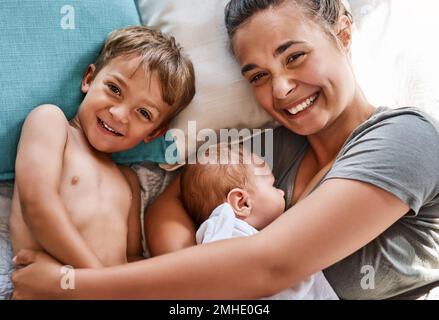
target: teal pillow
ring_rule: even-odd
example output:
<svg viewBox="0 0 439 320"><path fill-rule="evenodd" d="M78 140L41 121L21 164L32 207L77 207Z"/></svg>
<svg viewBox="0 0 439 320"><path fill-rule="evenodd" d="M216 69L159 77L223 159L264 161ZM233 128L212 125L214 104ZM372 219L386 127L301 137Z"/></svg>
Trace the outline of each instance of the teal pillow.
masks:
<svg viewBox="0 0 439 320"><path fill-rule="evenodd" d="M108 33L114 29L129 25L137 25L141 23L134 0L70 0L32 1L0 0L0 64L1 68L0 79L0 180L14 179L14 170L17 145L22 125L27 114L38 105L47 103L59 105L69 119L73 117L82 99L80 84L83 73L88 65L94 62ZM120 163L128 163L144 161L164 162L165 150L168 144L162 137L147 144L142 143L136 149L126 153L115 154L114 159Z"/></svg>

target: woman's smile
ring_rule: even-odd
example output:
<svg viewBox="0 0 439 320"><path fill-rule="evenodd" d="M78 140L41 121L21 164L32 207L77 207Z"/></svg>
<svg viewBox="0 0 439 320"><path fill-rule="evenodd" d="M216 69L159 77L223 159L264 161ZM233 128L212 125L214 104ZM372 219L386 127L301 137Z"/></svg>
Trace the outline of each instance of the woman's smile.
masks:
<svg viewBox="0 0 439 320"><path fill-rule="evenodd" d="M297 102L292 103L288 105L284 108L282 110L285 115L290 119L295 119L304 115L308 114L316 103L320 95L320 92L317 92L305 98L301 99Z"/></svg>

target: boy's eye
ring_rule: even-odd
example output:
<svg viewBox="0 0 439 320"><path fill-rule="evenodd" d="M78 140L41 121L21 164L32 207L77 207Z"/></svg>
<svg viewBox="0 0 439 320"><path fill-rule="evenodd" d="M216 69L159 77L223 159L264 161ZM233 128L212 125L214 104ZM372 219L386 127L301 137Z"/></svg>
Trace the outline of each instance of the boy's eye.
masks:
<svg viewBox="0 0 439 320"><path fill-rule="evenodd" d="M109 89L114 93L114 94L119 95L121 94L121 90L116 86L112 84L108 84Z"/></svg>
<svg viewBox="0 0 439 320"><path fill-rule="evenodd" d="M256 74L250 78L250 83L255 84L256 84L260 83L262 79L266 76L267 76L267 73L264 72L260 72Z"/></svg>
<svg viewBox="0 0 439 320"><path fill-rule="evenodd" d="M305 52L297 52L287 57L287 62L286 60L287 65L292 63L296 63L304 58L306 54Z"/></svg>
<svg viewBox="0 0 439 320"><path fill-rule="evenodd" d="M146 119L151 120L151 116L149 112L145 109L141 108L142 109L138 109L139 114Z"/></svg>

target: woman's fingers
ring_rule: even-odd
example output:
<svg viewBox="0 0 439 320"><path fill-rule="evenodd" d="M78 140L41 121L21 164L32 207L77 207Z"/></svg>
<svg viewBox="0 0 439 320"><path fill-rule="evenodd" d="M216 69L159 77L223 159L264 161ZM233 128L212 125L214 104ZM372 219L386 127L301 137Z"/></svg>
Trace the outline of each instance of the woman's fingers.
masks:
<svg viewBox="0 0 439 320"><path fill-rule="evenodd" d="M13 299L50 299L59 298L66 294L68 290L62 290L62 275L61 271L62 265L42 251L24 250L20 250L15 258L15 264L20 267L16 271L12 273L12 281L14 288Z"/></svg>
<svg viewBox="0 0 439 320"><path fill-rule="evenodd" d="M16 266L25 266L31 264L35 262L37 258L37 252L33 250L25 249L23 249L18 252L18 254L13 258L13 262L14 262Z"/></svg>

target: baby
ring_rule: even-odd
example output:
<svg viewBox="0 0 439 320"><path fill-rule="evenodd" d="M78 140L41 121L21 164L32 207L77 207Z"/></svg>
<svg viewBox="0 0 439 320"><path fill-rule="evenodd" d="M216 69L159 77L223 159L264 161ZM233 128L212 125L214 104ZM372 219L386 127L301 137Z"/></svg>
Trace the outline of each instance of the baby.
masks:
<svg viewBox="0 0 439 320"><path fill-rule="evenodd" d="M283 213L285 207L284 192L274 186L275 179L269 167L263 160L239 147L223 146L210 147L206 156L210 160L200 163L187 165L181 176L181 194L183 205L197 226L196 240L198 244L211 242L234 237L249 236L254 234L268 225ZM318 272L294 287L283 291L266 299L295 299L319 300L326 299L339 299L325 278L322 272ZM220 159L230 160L223 163ZM239 161L231 162L234 158Z"/></svg>
<svg viewBox="0 0 439 320"><path fill-rule="evenodd" d="M148 142L164 133L168 122L191 101L195 93L193 65L172 38L143 26L133 26L113 31L109 36L95 64L89 65L82 80L81 89L85 96L74 118L70 122L56 105L43 105L36 108L29 114L23 126L16 161L16 176L10 223L12 245L15 253L22 248L44 250L61 262L77 268L97 267L119 265L142 257L140 218L140 189L136 174L127 167L119 167L112 161L111 153L129 150L142 142Z"/></svg>

